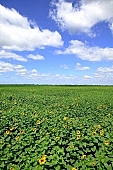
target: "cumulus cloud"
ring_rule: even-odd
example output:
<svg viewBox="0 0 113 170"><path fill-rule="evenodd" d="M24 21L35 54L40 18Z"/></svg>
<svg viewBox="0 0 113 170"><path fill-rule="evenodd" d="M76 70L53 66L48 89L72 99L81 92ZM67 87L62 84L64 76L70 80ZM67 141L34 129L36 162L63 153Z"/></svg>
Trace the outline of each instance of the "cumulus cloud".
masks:
<svg viewBox="0 0 113 170"><path fill-rule="evenodd" d="M67 2L64 0L60 0L57 2L53 1L52 4L51 10L50 11L50 15L53 20L64 30L67 29L70 33L83 32L88 34L91 36L92 34L91 28L100 22L107 22L111 25L110 28L113 32L113 26L112 28L113 22L113 0L82 0L77 4L73 5L73 3L71 2Z"/></svg>
<svg viewBox="0 0 113 170"><path fill-rule="evenodd" d="M98 68L96 74L95 72L95 77L100 78L111 77L113 80L113 66L109 67L100 67Z"/></svg>
<svg viewBox="0 0 113 170"><path fill-rule="evenodd" d="M64 69L69 69L69 67L68 66L64 64L65 65L59 66Z"/></svg>
<svg viewBox="0 0 113 170"><path fill-rule="evenodd" d="M84 67L80 65L82 64L78 63L77 62L75 69L76 70L81 70L82 71L91 69L87 66L84 66Z"/></svg>
<svg viewBox="0 0 113 170"><path fill-rule="evenodd" d="M0 50L0 59L4 58L5 59L11 59L20 61L25 62L27 62L27 59L20 55L15 54L15 53L3 50Z"/></svg>
<svg viewBox="0 0 113 170"><path fill-rule="evenodd" d="M87 79L91 79L92 77L88 75L84 75L83 79L84 78Z"/></svg>
<svg viewBox="0 0 113 170"><path fill-rule="evenodd" d="M60 50L56 51L56 54L71 54L75 55L83 60L95 61L108 60L113 60L113 48L105 47L107 48L102 48L95 46L91 47L87 45L87 44L77 40L71 40L70 43L69 47L68 47L63 51Z"/></svg>
<svg viewBox="0 0 113 170"><path fill-rule="evenodd" d="M46 82L50 84L70 84L70 81L73 85L76 82L77 78L77 76L73 75L68 75L70 76L65 75L55 74L46 73L42 73L38 72L35 68L31 70L30 70L26 68L22 65L18 65L9 63L8 62L0 61L0 75L2 75L4 73L9 72L13 72L14 75L12 76L18 76L24 80L26 81L27 80L33 80L38 83L39 83L39 82L43 84L43 83L45 84Z"/></svg>
<svg viewBox="0 0 113 170"><path fill-rule="evenodd" d="M100 67L96 70L99 72L106 73L113 73L113 66L111 67Z"/></svg>
<svg viewBox="0 0 113 170"><path fill-rule="evenodd" d="M0 62L0 72L2 73L7 72L11 72L15 71L16 72L21 72L24 68L24 72L25 70L24 66L20 65L15 65L7 62L1 61Z"/></svg>
<svg viewBox="0 0 113 170"><path fill-rule="evenodd" d="M113 66L109 67L99 67L94 75L95 78L102 83L104 82L104 84L111 84L112 86L113 82Z"/></svg>
<svg viewBox="0 0 113 170"><path fill-rule="evenodd" d="M11 50L16 50L20 51L27 50L33 50L36 48L44 48L44 46L49 46L58 47L63 45L62 37L61 36L57 31L53 32L52 32L47 29L40 30L38 26L36 24L32 24L32 22L28 20L28 18L23 16L20 14L14 9L5 8L4 6L0 5L0 44L1 48Z"/></svg>
<svg viewBox="0 0 113 170"><path fill-rule="evenodd" d="M44 60L44 57L41 55L37 54L37 55L30 54L29 53L28 58L30 58L34 60Z"/></svg>

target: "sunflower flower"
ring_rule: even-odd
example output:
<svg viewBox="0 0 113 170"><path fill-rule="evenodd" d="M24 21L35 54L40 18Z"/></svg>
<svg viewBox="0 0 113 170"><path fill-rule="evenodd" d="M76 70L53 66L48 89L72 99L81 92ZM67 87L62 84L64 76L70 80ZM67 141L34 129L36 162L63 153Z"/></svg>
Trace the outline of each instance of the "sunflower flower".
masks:
<svg viewBox="0 0 113 170"><path fill-rule="evenodd" d="M101 127L100 123L98 126L97 124L98 129L102 128Z"/></svg>
<svg viewBox="0 0 113 170"><path fill-rule="evenodd" d="M34 128L33 129L33 130L36 134L36 130L38 129Z"/></svg>
<svg viewBox="0 0 113 170"><path fill-rule="evenodd" d="M22 112L21 115L24 116L24 112Z"/></svg>
<svg viewBox="0 0 113 170"><path fill-rule="evenodd" d="M15 127L13 127L8 128L10 129L11 132L14 128Z"/></svg>
<svg viewBox="0 0 113 170"><path fill-rule="evenodd" d="M35 114L34 117L37 117L38 115L39 114Z"/></svg>
<svg viewBox="0 0 113 170"><path fill-rule="evenodd" d="M77 135L76 139L79 140L80 139L80 135Z"/></svg>
<svg viewBox="0 0 113 170"><path fill-rule="evenodd" d="M24 130L22 130L21 129L20 134L23 134L24 132Z"/></svg>
<svg viewBox="0 0 113 170"><path fill-rule="evenodd" d="M7 129L6 134L9 135L10 133L9 129L8 131Z"/></svg>
<svg viewBox="0 0 113 170"><path fill-rule="evenodd" d="M93 164L91 165L96 166L96 163L94 162L91 163Z"/></svg>
<svg viewBox="0 0 113 170"><path fill-rule="evenodd" d="M76 133L78 135L80 135L80 131L78 129Z"/></svg>
<svg viewBox="0 0 113 170"><path fill-rule="evenodd" d="M86 157L86 155L82 155L81 158L81 159L85 159Z"/></svg>
<svg viewBox="0 0 113 170"><path fill-rule="evenodd" d="M67 126L67 125L63 125L63 126L66 130Z"/></svg>
<svg viewBox="0 0 113 170"><path fill-rule="evenodd" d="M60 140L60 137L56 137L57 140Z"/></svg>
<svg viewBox="0 0 113 170"><path fill-rule="evenodd" d="M63 120L66 120L67 118L68 117L64 117Z"/></svg>
<svg viewBox="0 0 113 170"><path fill-rule="evenodd" d="M107 147L108 146L110 142L107 140L105 140L104 143Z"/></svg>
<svg viewBox="0 0 113 170"><path fill-rule="evenodd" d="M103 128L100 132L100 135L103 136L104 135L104 131Z"/></svg>
<svg viewBox="0 0 113 170"><path fill-rule="evenodd" d="M40 124L40 120L36 120L38 121L35 123Z"/></svg>
<svg viewBox="0 0 113 170"><path fill-rule="evenodd" d="M73 167L72 170L77 170L77 169Z"/></svg>
<svg viewBox="0 0 113 170"><path fill-rule="evenodd" d="M94 132L96 131L92 132L92 136L95 137L96 136L96 132Z"/></svg>
<svg viewBox="0 0 113 170"><path fill-rule="evenodd" d="M16 170L12 167L10 167L10 170Z"/></svg>
<svg viewBox="0 0 113 170"><path fill-rule="evenodd" d="M42 157L39 161L40 166L41 165L45 164L46 160L46 157Z"/></svg>
<svg viewBox="0 0 113 170"><path fill-rule="evenodd" d="M70 145L70 148L73 149L74 149L74 145Z"/></svg>
<svg viewBox="0 0 113 170"><path fill-rule="evenodd" d="M15 139L17 142L19 140L19 136L16 136Z"/></svg>

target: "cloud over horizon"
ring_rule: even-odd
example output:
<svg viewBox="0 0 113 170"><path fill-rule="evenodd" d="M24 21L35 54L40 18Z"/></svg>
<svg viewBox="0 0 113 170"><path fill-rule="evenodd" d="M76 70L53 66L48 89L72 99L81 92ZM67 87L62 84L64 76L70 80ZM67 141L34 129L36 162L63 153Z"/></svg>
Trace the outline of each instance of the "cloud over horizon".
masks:
<svg viewBox="0 0 113 170"><path fill-rule="evenodd" d="M32 2L31 0L25 1L7 1L1 0L0 5L0 83L18 83L60 84L113 84L113 0L57 0L43 1L41 0Z"/></svg>
<svg viewBox="0 0 113 170"><path fill-rule="evenodd" d="M50 14L49 14L51 18L55 21L62 30L68 30L70 34L71 32L72 34L77 33L85 33L90 36L95 36L95 33L92 32L92 29L97 23L102 22L107 22L112 33L113 33L113 1L111 0L81 0L79 3L79 5L77 4L72 5L74 1L70 2L66 2L65 0L59 0L58 2L54 1L52 1L51 5Z"/></svg>
<svg viewBox="0 0 113 170"><path fill-rule="evenodd" d="M47 29L39 29L39 27L28 19L28 18L23 16L16 11L16 10L12 8L13 9L6 8L0 4L0 47L4 49L13 50L23 51L25 50L32 51L36 49L37 48L43 48L46 46L58 47L63 45L63 43L61 35L56 31L53 32Z"/></svg>
<svg viewBox="0 0 113 170"><path fill-rule="evenodd" d="M75 55L81 59L83 60L94 61L109 60L111 60L112 62L113 58L113 48L105 47L107 48L101 48L97 46L89 47L91 46L87 45L88 44L81 41L76 40L72 40L68 43L70 43L69 47L67 47L64 51L62 50L58 50L57 49L56 54L70 54Z"/></svg>

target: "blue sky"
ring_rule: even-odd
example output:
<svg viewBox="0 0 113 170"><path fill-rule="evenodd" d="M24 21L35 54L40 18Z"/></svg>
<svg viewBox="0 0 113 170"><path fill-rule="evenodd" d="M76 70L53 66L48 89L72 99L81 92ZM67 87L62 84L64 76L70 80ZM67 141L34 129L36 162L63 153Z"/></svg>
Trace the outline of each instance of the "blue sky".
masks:
<svg viewBox="0 0 113 170"><path fill-rule="evenodd" d="M34 84L86 84L109 85L113 85L113 9L113 0L42 0L24 0L20 1L14 0L0 0L0 84L27 84L25 83Z"/></svg>

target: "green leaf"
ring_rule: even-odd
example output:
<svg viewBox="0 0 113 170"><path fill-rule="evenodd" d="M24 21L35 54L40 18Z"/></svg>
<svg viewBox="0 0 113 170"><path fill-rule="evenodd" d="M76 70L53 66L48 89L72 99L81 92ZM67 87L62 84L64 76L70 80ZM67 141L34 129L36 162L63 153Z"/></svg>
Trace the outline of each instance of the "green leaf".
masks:
<svg viewBox="0 0 113 170"><path fill-rule="evenodd" d="M57 170L61 170L59 165L58 165L54 168Z"/></svg>
<svg viewBox="0 0 113 170"><path fill-rule="evenodd" d="M104 163L104 165L108 170L108 166L109 167L107 163Z"/></svg>
<svg viewBox="0 0 113 170"><path fill-rule="evenodd" d="M95 146L92 148L91 149L93 152L96 151L96 146Z"/></svg>

